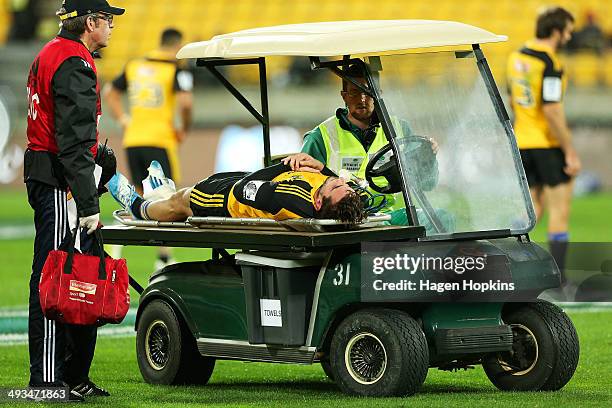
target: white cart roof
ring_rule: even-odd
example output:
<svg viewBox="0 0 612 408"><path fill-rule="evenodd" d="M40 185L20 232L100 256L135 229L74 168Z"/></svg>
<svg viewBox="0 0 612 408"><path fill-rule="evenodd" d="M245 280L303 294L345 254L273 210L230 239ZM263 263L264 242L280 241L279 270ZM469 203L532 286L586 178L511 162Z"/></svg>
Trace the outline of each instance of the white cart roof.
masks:
<svg viewBox="0 0 612 408"><path fill-rule="evenodd" d="M362 20L356 21L327 22L284 25L251 29L215 36L211 40L187 44L177 53L177 58L223 58L228 59L273 56L329 56L398 53L405 50L435 47L458 46L506 41L508 37L495 34L471 25L449 21L419 20Z"/></svg>

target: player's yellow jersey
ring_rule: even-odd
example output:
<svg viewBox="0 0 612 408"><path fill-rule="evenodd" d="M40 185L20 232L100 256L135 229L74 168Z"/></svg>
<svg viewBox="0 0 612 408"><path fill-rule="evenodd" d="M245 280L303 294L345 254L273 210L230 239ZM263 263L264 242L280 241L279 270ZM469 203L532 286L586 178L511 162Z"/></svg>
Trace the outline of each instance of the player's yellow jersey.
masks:
<svg viewBox="0 0 612 408"><path fill-rule="evenodd" d="M125 70L113 83L115 87L128 93L131 120L125 131L123 142L124 147L156 147L174 149L177 144L174 127L175 91L191 91L193 80L180 77L181 73L190 74L179 70L174 56L160 51L155 51L142 58L131 61L126 65Z"/></svg>
<svg viewBox="0 0 612 408"><path fill-rule="evenodd" d="M553 49L533 41L528 41L523 48L515 52L510 56L507 67L508 79L508 86L512 101L512 107L514 114L514 131L516 136L519 149L551 148L559 147L559 142L551 133L542 110L543 103L561 103L566 86L566 79L563 73L563 68Z"/></svg>
<svg viewBox="0 0 612 408"><path fill-rule="evenodd" d="M312 191L310 195L314 197L315 192L322 186L329 176L316 172L308 172L286 171L276 177L271 181L282 183L284 182L288 184L301 181L307 183L311 187Z"/></svg>
<svg viewBox="0 0 612 408"><path fill-rule="evenodd" d="M318 173L287 171L273 178L271 183L253 179L243 185L233 186L227 201L227 209L230 215L235 218L271 218L277 220L300 218L312 218L315 214L314 205L316 193L329 177Z"/></svg>

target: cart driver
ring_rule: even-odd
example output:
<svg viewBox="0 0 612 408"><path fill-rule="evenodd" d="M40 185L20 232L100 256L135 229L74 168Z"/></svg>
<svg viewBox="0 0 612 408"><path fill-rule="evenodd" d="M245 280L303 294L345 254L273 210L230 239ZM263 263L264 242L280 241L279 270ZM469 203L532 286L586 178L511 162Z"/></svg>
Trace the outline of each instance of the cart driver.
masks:
<svg viewBox="0 0 612 408"><path fill-rule="evenodd" d="M322 218L354 223L361 222L365 216L362 200L344 179L338 177L319 161L304 153L299 153L287 157L279 164L250 173L242 172L216 173L201 181L194 186L173 192L160 199L145 199L136 193L134 186L129 184L128 179L119 172L108 182L108 189L116 200L136 218L146 220L169 221L182 221L191 216L202 217L211 216L241 218L266 218L278 220L301 218ZM159 187L173 185L170 179L157 177L153 183Z"/></svg>
<svg viewBox="0 0 612 408"><path fill-rule="evenodd" d="M369 158L388 143L375 111L373 99L352 83L343 78L340 94L346 107L337 109L335 115L329 118L304 135L302 151L320 161L327 167L339 174L341 170L349 170L356 178L364 179ZM386 206L382 210L391 214L391 225L407 225L408 221L402 194L386 194ZM427 138L433 153L433 161L420 170L428 173L419 179L424 183L423 190L428 191L436 187L438 176L438 168L435 156L440 148L434 138ZM354 63L344 70L348 77L361 84L367 86L362 68ZM406 120L391 118L394 127L401 137L414 134ZM441 209L436 209L438 216L442 218L442 222L451 230L454 223L451 216ZM419 224L425 226L428 231L432 228L430 221L418 210Z"/></svg>
<svg viewBox="0 0 612 408"><path fill-rule="evenodd" d="M348 80L342 78L342 89L340 93L346 108L338 108L334 116L329 118L304 135L302 151L320 161L338 175L342 169L348 171L358 178L365 179L365 169L371 156L389 143L386 137L375 112L373 98L368 95ZM366 80L361 66L354 64L344 70L345 74L351 79L367 87ZM387 194L387 211L403 207L403 201L400 194ZM404 135L413 134L407 122L402 120L392 119L396 128Z"/></svg>

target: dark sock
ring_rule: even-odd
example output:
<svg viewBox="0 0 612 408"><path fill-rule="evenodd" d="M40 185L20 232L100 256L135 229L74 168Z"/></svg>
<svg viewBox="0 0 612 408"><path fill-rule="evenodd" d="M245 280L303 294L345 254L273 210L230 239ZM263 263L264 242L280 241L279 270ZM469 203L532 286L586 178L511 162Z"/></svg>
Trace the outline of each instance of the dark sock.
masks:
<svg viewBox="0 0 612 408"><path fill-rule="evenodd" d="M161 255L161 253L158 257L163 263L167 263L169 259L169 256L167 255Z"/></svg>
<svg viewBox="0 0 612 408"><path fill-rule="evenodd" d="M135 218L140 219L144 219L141 215L141 207L145 200L141 197L137 197L131 205L130 208L132 213Z"/></svg>

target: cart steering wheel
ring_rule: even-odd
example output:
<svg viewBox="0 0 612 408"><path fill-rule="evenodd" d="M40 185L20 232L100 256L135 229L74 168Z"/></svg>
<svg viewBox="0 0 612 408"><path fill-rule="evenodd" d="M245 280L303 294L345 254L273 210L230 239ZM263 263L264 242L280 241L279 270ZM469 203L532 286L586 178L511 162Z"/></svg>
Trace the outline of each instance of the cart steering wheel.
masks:
<svg viewBox="0 0 612 408"><path fill-rule="evenodd" d="M397 193L401 191L401 177L400 179L395 155L392 155L385 160L384 156L391 150L391 145L387 144L376 152L369 161L366 167L365 176L370 188L378 193L387 194ZM383 177L387 180L388 184L384 186L378 185L374 180L375 177ZM384 161L381 165L378 163Z"/></svg>
<svg viewBox="0 0 612 408"><path fill-rule="evenodd" d="M396 157L394 153L389 156L385 157L391 150L391 145L387 144L376 152L369 161L366 167L365 174L366 179L373 190L379 193L386 194L399 193L402 189L402 183ZM421 160L430 161L435 161L435 155L432 150L430 138L414 135L395 138L398 148L408 160L420 162ZM389 184L382 186L374 181L374 177L384 177Z"/></svg>

